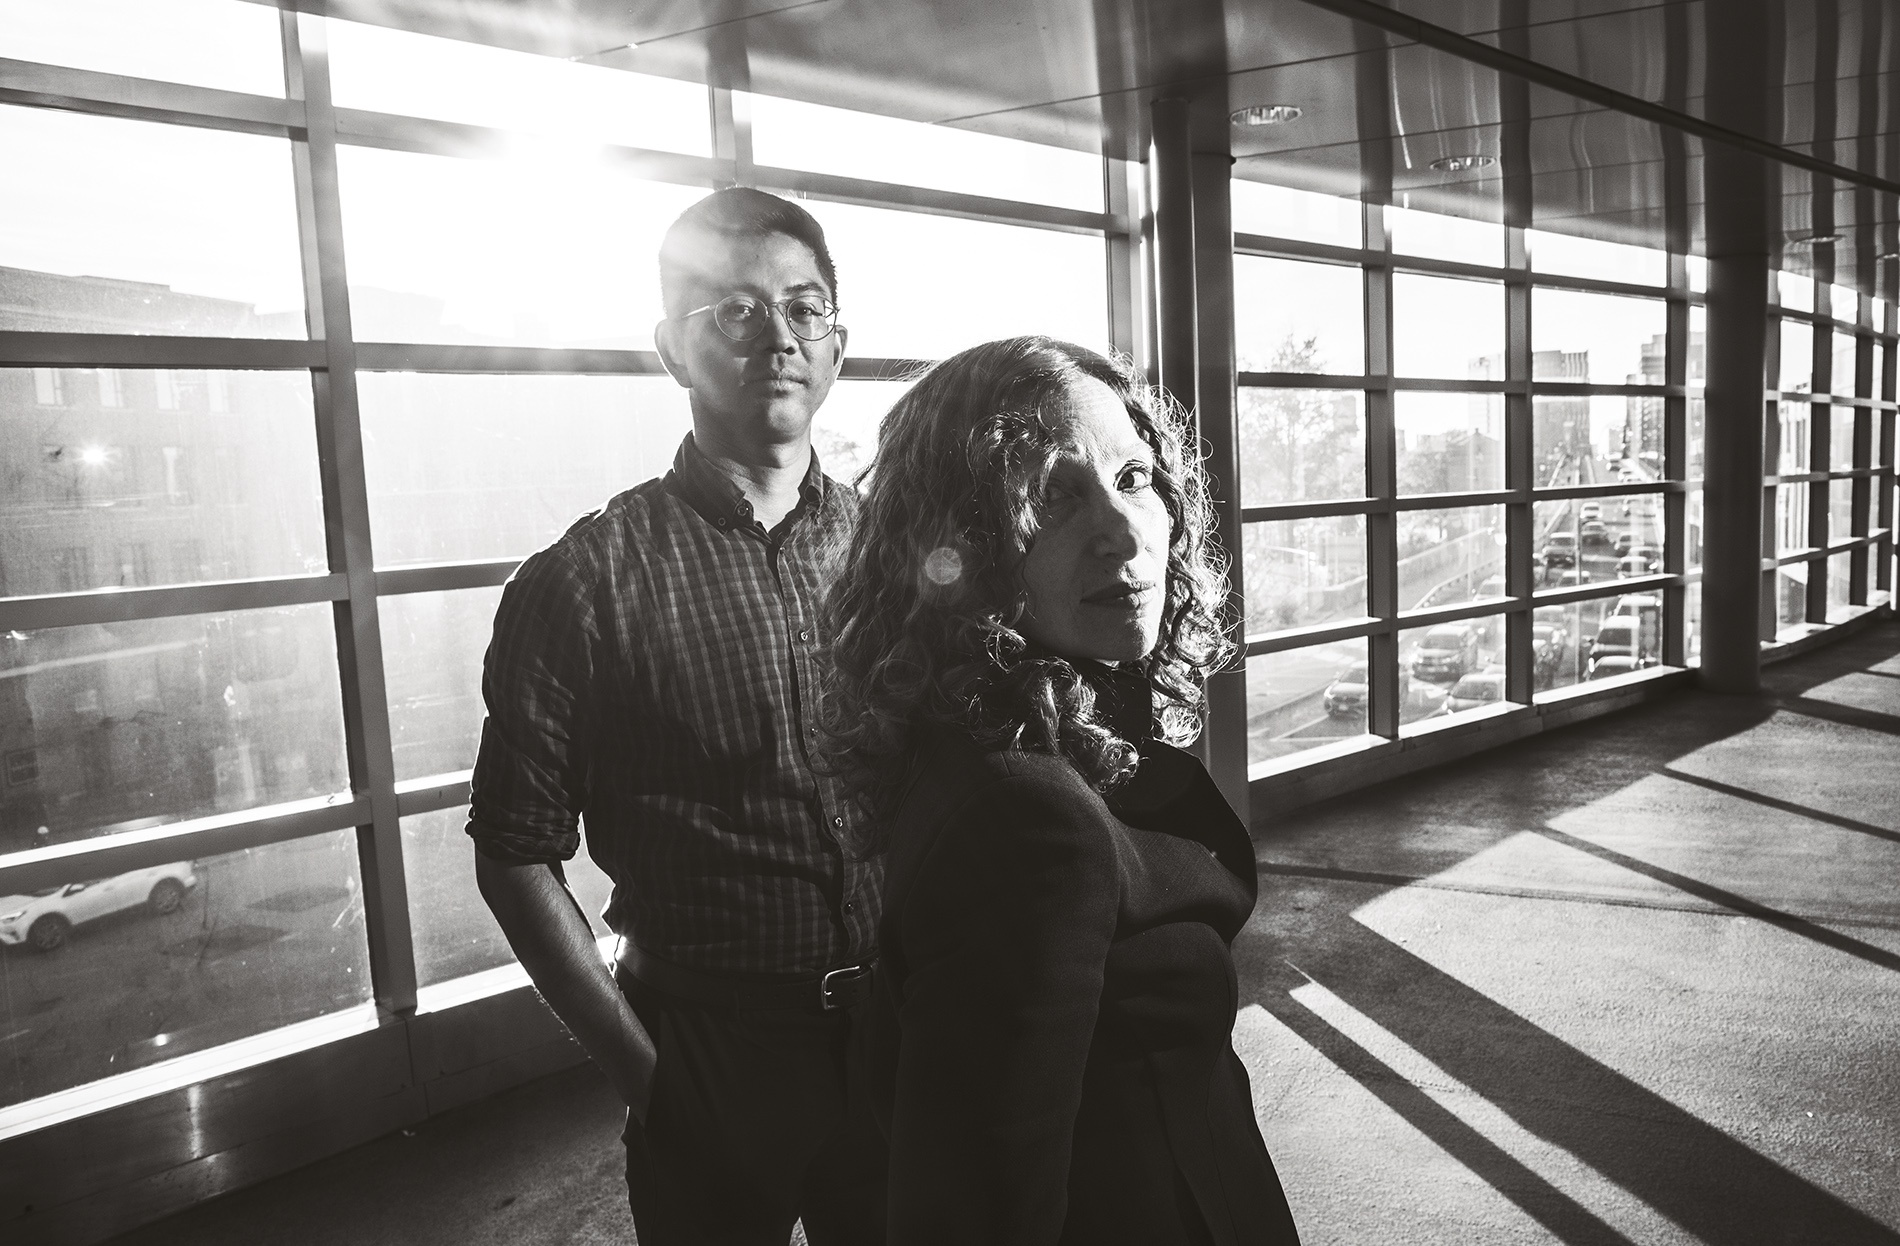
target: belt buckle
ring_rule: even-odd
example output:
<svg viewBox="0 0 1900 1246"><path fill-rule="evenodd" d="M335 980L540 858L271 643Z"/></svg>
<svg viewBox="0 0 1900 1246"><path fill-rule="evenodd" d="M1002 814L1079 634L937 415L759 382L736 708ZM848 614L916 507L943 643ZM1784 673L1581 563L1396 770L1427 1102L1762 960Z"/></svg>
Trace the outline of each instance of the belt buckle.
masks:
<svg viewBox="0 0 1900 1246"><path fill-rule="evenodd" d="M835 998L834 985L849 986L861 982L871 969L867 963L835 969L827 972L821 977L820 994L821 1011L830 1011L851 1006Z"/></svg>

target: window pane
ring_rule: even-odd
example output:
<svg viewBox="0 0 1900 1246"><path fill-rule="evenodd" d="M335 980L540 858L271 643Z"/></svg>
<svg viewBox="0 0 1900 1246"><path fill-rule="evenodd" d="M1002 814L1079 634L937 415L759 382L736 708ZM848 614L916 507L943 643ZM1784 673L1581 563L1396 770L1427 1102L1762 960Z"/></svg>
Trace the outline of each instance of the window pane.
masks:
<svg viewBox="0 0 1900 1246"><path fill-rule="evenodd" d="M474 846L465 832L467 810L456 807L402 819L402 845L410 902L418 986L429 986L514 962L514 955L474 882ZM564 874L597 939L612 933L599 919L611 891L611 882L584 851L564 865Z"/></svg>
<svg viewBox="0 0 1900 1246"><path fill-rule="evenodd" d="M1806 312L1814 311L1814 283L1812 279L1798 274L1781 271L1776 273L1779 304L1784 309Z"/></svg>
<svg viewBox="0 0 1900 1246"><path fill-rule="evenodd" d="M1699 305L1692 305L1689 310L1689 336L1688 357L1686 363L1686 379L1688 387L1695 389L1706 387L1706 309Z"/></svg>
<svg viewBox="0 0 1900 1246"><path fill-rule="evenodd" d="M1852 505L1853 480L1832 480L1827 483L1829 506L1829 524L1828 539L1830 543L1848 539L1853 536Z"/></svg>
<svg viewBox="0 0 1900 1246"><path fill-rule="evenodd" d="M1705 468L1706 420L1706 400L1701 397L1689 397L1686 402L1687 435L1686 439L1687 463L1686 480L1703 480Z"/></svg>
<svg viewBox="0 0 1900 1246"><path fill-rule="evenodd" d="M1362 272L1359 268L1237 255L1234 262L1237 360L1239 371L1362 374L1365 368Z"/></svg>
<svg viewBox="0 0 1900 1246"><path fill-rule="evenodd" d="M1781 484L1775 490L1777 546L1771 553L1776 556L1810 548L1809 532L1809 485L1805 483Z"/></svg>
<svg viewBox="0 0 1900 1246"><path fill-rule="evenodd" d="M32 108L0 106L0 145L11 167L32 175L14 178L0 200L0 284L0 329L284 338L307 335L289 145L286 140Z"/></svg>
<svg viewBox="0 0 1900 1246"><path fill-rule="evenodd" d="M1843 552L1829 556L1826 562L1827 580L1827 623L1845 622L1850 604L1851 574L1851 553Z"/></svg>
<svg viewBox="0 0 1900 1246"><path fill-rule="evenodd" d="M9 1058L0 1065L0 1104L12 1104L369 1002L372 995L354 834L343 831L196 860L171 863L0 900L0 937L6 948L8 989L0 998L0 1020L7 1026Z"/></svg>
<svg viewBox="0 0 1900 1246"><path fill-rule="evenodd" d="M1238 392L1240 419L1241 496L1244 506L1364 497L1365 479L1363 394L1359 391L1290 389L1242 387Z"/></svg>
<svg viewBox="0 0 1900 1246"><path fill-rule="evenodd" d="M1812 434L1811 405L1803 401L1790 402L1785 401L1778 403L1779 429L1779 452L1776 458L1777 471L1783 475L1809 471Z"/></svg>
<svg viewBox="0 0 1900 1246"><path fill-rule="evenodd" d="M1504 231L1502 225L1388 206L1385 210L1385 220L1392 251L1399 254L1493 266L1504 265Z"/></svg>
<svg viewBox="0 0 1900 1246"><path fill-rule="evenodd" d="M1686 586L1684 595L1685 607L1685 665L1690 668L1698 668L1700 664L1700 645L1702 637L1702 586L1699 581Z"/></svg>
<svg viewBox="0 0 1900 1246"><path fill-rule="evenodd" d="M317 572L327 570L310 384L308 373L0 369L0 462L6 463L7 487L0 491L0 595L27 595Z"/></svg>
<svg viewBox="0 0 1900 1246"><path fill-rule="evenodd" d="M1231 182L1233 228L1235 232L1317 242L1355 248L1363 246L1362 209L1360 202L1262 183L1237 179Z"/></svg>
<svg viewBox="0 0 1900 1246"><path fill-rule="evenodd" d="M1606 679L1657 665L1661 662L1662 598L1660 593L1631 593L1598 602L1583 603L1573 608L1582 610L1583 634L1588 638L1581 664L1585 680ZM1600 607L1594 615L1591 606Z"/></svg>
<svg viewBox="0 0 1900 1246"><path fill-rule="evenodd" d="M810 200L802 203L823 225L839 271L841 322L850 327L850 350L854 356L935 359L990 340L1022 334L1046 334L1098 350L1109 350L1105 249L1102 237Z"/></svg>
<svg viewBox="0 0 1900 1246"><path fill-rule="evenodd" d="M1664 522L1663 498L1658 493L1536 503L1534 510L1535 542L1534 553L1541 561L1541 586L1555 588L1633 578L1660 573L1663 564Z"/></svg>
<svg viewBox="0 0 1900 1246"><path fill-rule="evenodd" d="M1247 524L1243 528L1243 578L1247 602L1247 635L1255 635L1366 615L1366 549L1363 516L1352 515Z"/></svg>
<svg viewBox="0 0 1900 1246"><path fill-rule="evenodd" d="M1400 273L1394 275L1394 374L1419 377L1503 379L1504 319L1504 290L1502 284Z"/></svg>
<svg viewBox="0 0 1900 1246"><path fill-rule="evenodd" d="M662 316L656 255L662 236L680 212L707 193L702 189L643 181L606 165L582 161L476 160L344 146L338 155L355 333L360 340L631 348L651 348L653 327Z"/></svg>
<svg viewBox="0 0 1900 1246"><path fill-rule="evenodd" d="M1485 491L1505 488L1503 395L1489 394L1456 394L1400 391L1394 397L1398 492L1402 495Z"/></svg>
<svg viewBox="0 0 1900 1246"><path fill-rule="evenodd" d="M753 93L742 98L749 102L754 159L762 166L804 170L870 180L1098 211L1103 209L1104 167L1099 155L936 124L913 121ZM699 116L706 116L702 93Z"/></svg>
<svg viewBox="0 0 1900 1246"><path fill-rule="evenodd" d="M1594 240L1532 229L1525 232L1533 272L1657 286L1664 285L1667 279L1667 253L1659 250Z"/></svg>
<svg viewBox="0 0 1900 1246"><path fill-rule="evenodd" d="M333 19L328 25L333 89L336 105L560 136L565 143L612 143L705 156L712 155L707 89L694 83L452 39Z"/></svg>
<svg viewBox="0 0 1900 1246"><path fill-rule="evenodd" d="M1533 400L1533 451L1537 465L1537 483L1543 487L1661 480L1663 473L1665 399L1597 395L1588 397L1538 397Z"/></svg>
<svg viewBox="0 0 1900 1246"><path fill-rule="evenodd" d="M1810 563L1795 563L1776 569L1776 599L1778 637L1791 631L1799 635L1806 620L1806 592Z"/></svg>
<svg viewBox="0 0 1900 1246"><path fill-rule="evenodd" d="M1666 304L1659 300L1537 288L1532 293L1533 374L1536 379L1583 380L1599 384L1663 384L1665 380Z"/></svg>
<svg viewBox="0 0 1900 1246"><path fill-rule="evenodd" d="M1574 686L1587 678L1589 651L1599 624L1614 604L1606 598L1577 603L1537 606L1533 612L1532 633L1533 684L1537 693Z"/></svg>
<svg viewBox="0 0 1900 1246"><path fill-rule="evenodd" d="M1401 611L1450 606L1503 594L1505 539L1503 506L1473 507L1399 512L1397 516L1398 564L1398 604Z"/></svg>
<svg viewBox="0 0 1900 1246"><path fill-rule="evenodd" d="M1853 334L1837 333L1832 334L1832 355L1830 373L1830 391L1834 394L1851 396L1855 395L1857 340Z"/></svg>
<svg viewBox="0 0 1900 1246"><path fill-rule="evenodd" d="M1399 660L1409 679L1401 712L1401 724L1484 709L1505 701L1504 642L1503 615L1494 615L1470 620L1402 630L1399 634Z"/></svg>
<svg viewBox="0 0 1900 1246"><path fill-rule="evenodd" d="M1812 385L1813 359L1813 328L1805 322L1784 318L1780 322L1779 389L1784 392L1810 392Z"/></svg>
<svg viewBox="0 0 1900 1246"><path fill-rule="evenodd" d="M277 14L268 6L221 0L0 0L0 57L269 96L283 96L284 84Z"/></svg>
<svg viewBox="0 0 1900 1246"><path fill-rule="evenodd" d="M1859 307L1858 305L1859 295L1855 289L1834 284L1828 286L1829 298L1829 315L1832 319L1850 324L1857 323Z"/></svg>
<svg viewBox="0 0 1900 1246"><path fill-rule="evenodd" d="M1708 262L1706 257L1691 254L1685 257L1689 287L1691 291L1702 292L1707 290Z"/></svg>
<svg viewBox="0 0 1900 1246"><path fill-rule="evenodd" d="M324 795L348 789L333 622L327 605L306 606L0 634L0 753L32 753L34 775L28 782L0 787L0 852L100 835L142 826Z"/></svg>
<svg viewBox="0 0 1900 1246"><path fill-rule="evenodd" d="M1248 704L1248 762L1264 762L1366 733L1367 718L1367 641L1353 640L1247 658L1246 677Z"/></svg>
<svg viewBox="0 0 1900 1246"><path fill-rule="evenodd" d="M835 480L851 482L873 462L881 420L911 385L910 381L841 380L835 384L812 426L813 443L823 470Z"/></svg>
<svg viewBox="0 0 1900 1246"><path fill-rule="evenodd" d="M1829 429L1830 441L1828 470L1843 471L1854 469L1853 460L1856 419L1864 418L1856 407L1834 406L1830 410Z"/></svg>
<svg viewBox="0 0 1900 1246"><path fill-rule="evenodd" d="M397 781L464 770L473 766L485 711L481 690L482 663L502 589L498 586L456 591L383 596L379 603L387 676L387 693Z"/></svg>
<svg viewBox="0 0 1900 1246"><path fill-rule="evenodd" d="M1701 568L1703 559L1704 519L1704 491L1698 487L1688 491L1685 501L1685 536L1684 565L1687 570Z"/></svg>
<svg viewBox="0 0 1900 1246"><path fill-rule="evenodd" d="M533 375L476 376L366 372L359 379L370 512L378 565L521 557L552 542L575 519L642 481L665 474L690 423L685 394L669 377Z"/></svg>

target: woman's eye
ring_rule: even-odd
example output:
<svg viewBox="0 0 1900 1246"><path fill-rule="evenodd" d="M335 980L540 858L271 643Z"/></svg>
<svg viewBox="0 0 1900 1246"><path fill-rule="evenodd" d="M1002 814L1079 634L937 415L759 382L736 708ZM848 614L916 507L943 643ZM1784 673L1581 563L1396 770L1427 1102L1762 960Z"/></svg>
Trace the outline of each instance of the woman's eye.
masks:
<svg viewBox="0 0 1900 1246"><path fill-rule="evenodd" d="M1153 482L1153 472L1151 468L1144 466L1132 465L1124 470L1121 481L1121 487L1126 491L1138 491L1149 487Z"/></svg>

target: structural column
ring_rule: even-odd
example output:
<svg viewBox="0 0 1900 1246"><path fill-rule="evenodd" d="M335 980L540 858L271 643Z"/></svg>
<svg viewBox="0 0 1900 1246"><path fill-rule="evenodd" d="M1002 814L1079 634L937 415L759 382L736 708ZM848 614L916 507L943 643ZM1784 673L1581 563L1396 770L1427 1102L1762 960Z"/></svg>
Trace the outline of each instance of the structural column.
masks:
<svg viewBox="0 0 1900 1246"><path fill-rule="evenodd" d="M1771 277L1768 210L1771 172L1760 158L1714 141L1705 145L1704 194L1709 260L1707 300L1705 466L1701 683L1711 691L1749 694L1760 687L1759 621L1762 603L1763 455L1766 391L1768 293ZM1736 0L1704 15L1709 67L1707 92L1709 119L1746 133L1760 132L1767 75L1768 6L1760 0Z"/></svg>
<svg viewBox="0 0 1900 1246"><path fill-rule="evenodd" d="M1150 183L1152 197L1157 381L1193 415L1210 480L1217 517L1217 539L1230 558L1234 644L1245 647L1232 308L1232 244L1229 154L1193 153L1191 103L1185 98L1156 99L1151 106L1153 144ZM1206 728L1197 749L1220 790L1244 821L1248 816L1246 713L1244 663L1210 678Z"/></svg>

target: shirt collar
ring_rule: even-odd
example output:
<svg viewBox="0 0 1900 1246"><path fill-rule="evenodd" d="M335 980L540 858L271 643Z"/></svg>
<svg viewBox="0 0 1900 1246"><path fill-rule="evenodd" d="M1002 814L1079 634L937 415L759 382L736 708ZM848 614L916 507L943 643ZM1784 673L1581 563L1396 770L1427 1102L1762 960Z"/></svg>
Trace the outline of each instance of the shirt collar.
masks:
<svg viewBox="0 0 1900 1246"><path fill-rule="evenodd" d="M676 491L697 511L722 531L750 527L756 522L751 505L735 482L717 468L697 446L693 434L689 432L683 440L673 463L672 476L677 486ZM787 520L818 506L823 500L825 479L814 449L805 477L800 484L800 503Z"/></svg>

